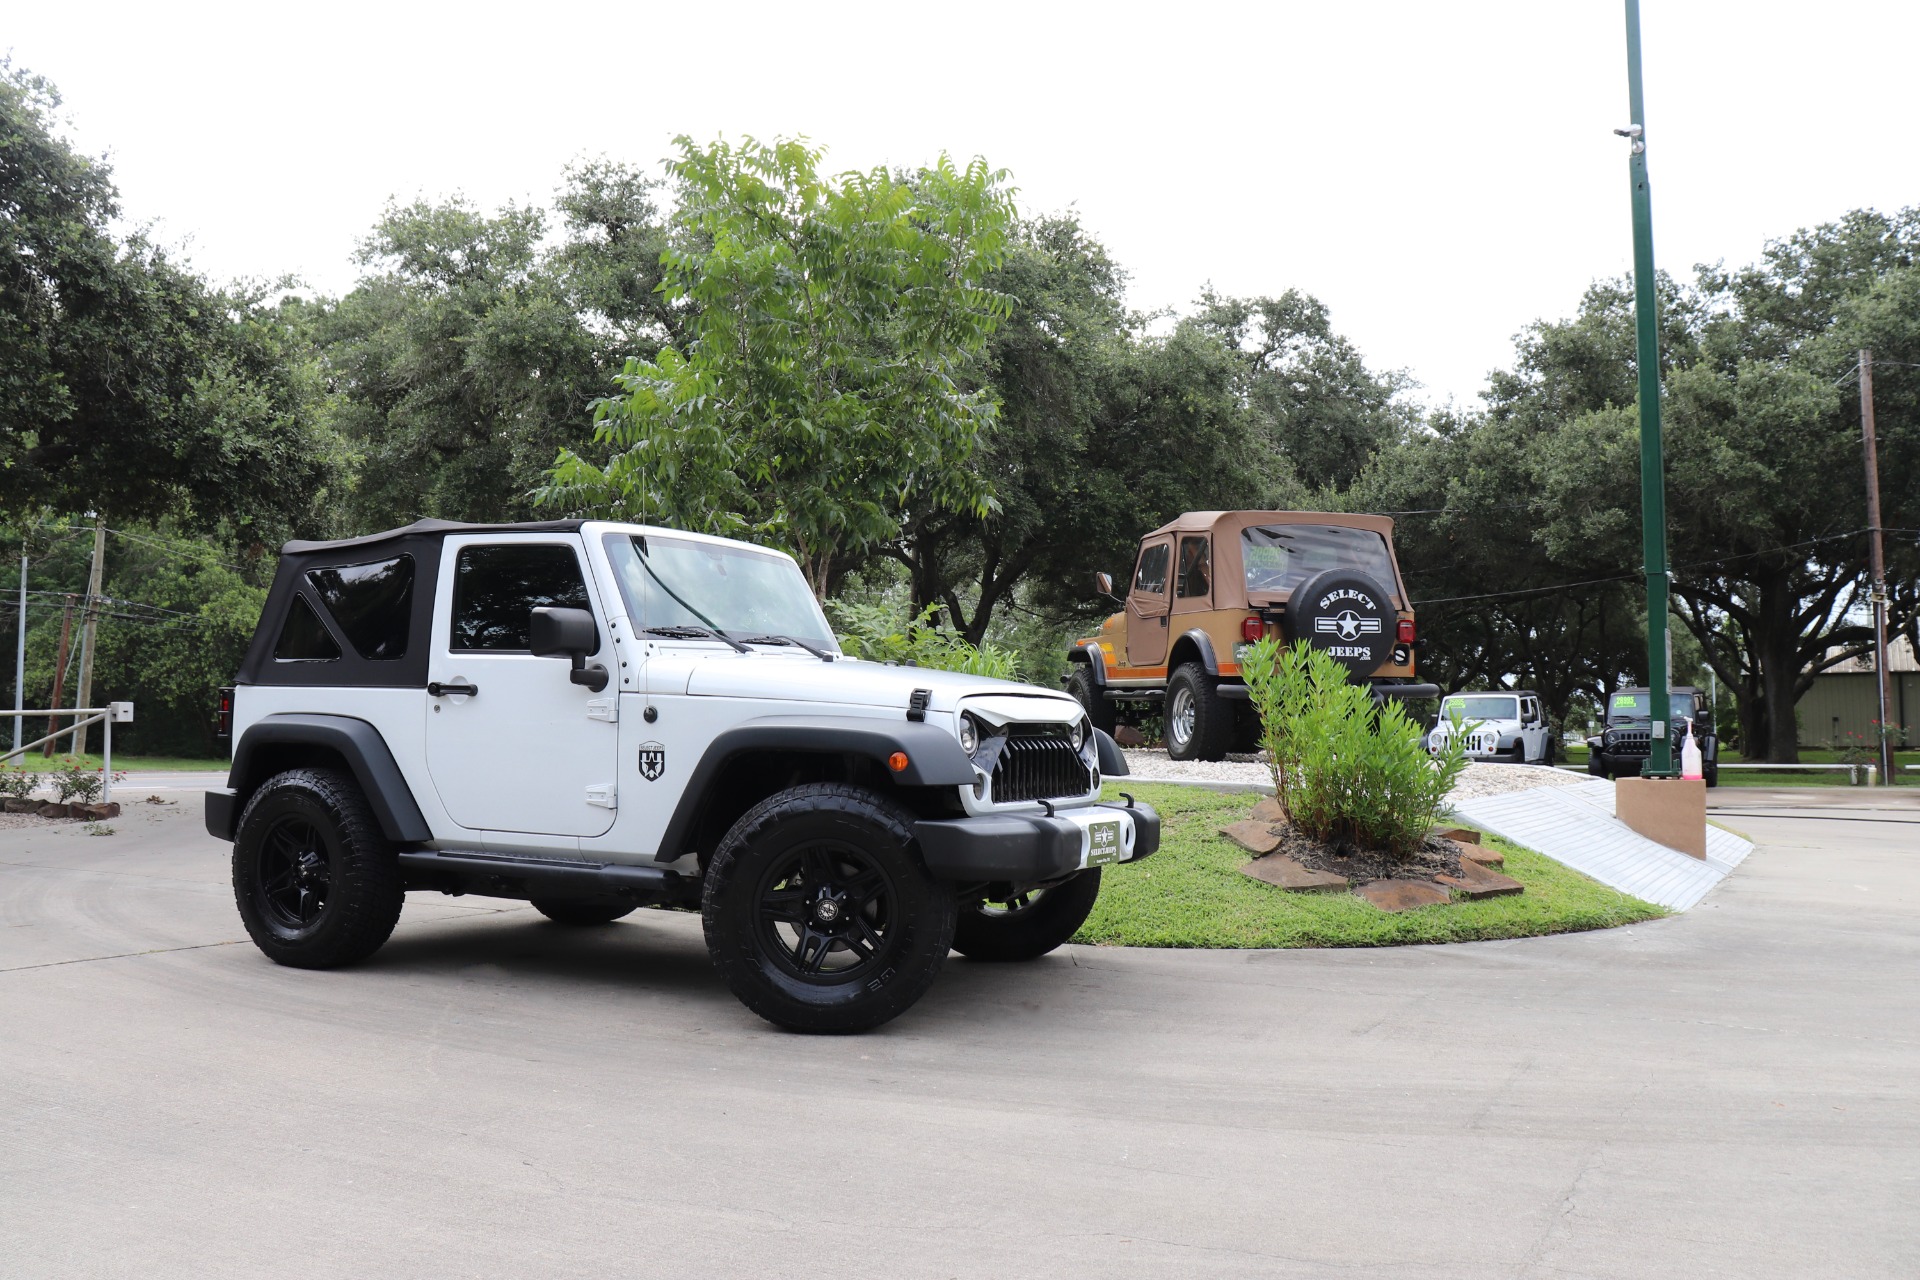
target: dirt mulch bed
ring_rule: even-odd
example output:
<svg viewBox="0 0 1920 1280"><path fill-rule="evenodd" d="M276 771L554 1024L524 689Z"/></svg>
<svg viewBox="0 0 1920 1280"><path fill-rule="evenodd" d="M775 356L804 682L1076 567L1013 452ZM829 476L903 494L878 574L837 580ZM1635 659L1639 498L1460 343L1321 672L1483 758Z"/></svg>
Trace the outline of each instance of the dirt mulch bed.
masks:
<svg viewBox="0 0 1920 1280"><path fill-rule="evenodd" d="M1304 834L1288 824L1274 824L1281 843L1275 852L1292 858L1307 868L1343 876L1357 884L1379 879L1432 880L1441 875L1460 877L1462 873L1460 848L1454 841L1432 835L1408 858L1341 845L1330 846Z"/></svg>

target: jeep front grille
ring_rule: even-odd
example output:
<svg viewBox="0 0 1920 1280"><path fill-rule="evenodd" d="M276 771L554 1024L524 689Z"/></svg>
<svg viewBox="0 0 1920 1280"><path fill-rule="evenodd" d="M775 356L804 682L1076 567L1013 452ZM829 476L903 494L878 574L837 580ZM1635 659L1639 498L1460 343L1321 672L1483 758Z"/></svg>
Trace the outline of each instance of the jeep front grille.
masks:
<svg viewBox="0 0 1920 1280"><path fill-rule="evenodd" d="M1617 729L1608 731L1605 738L1605 749L1612 753L1628 755L1650 755L1650 729Z"/></svg>
<svg viewBox="0 0 1920 1280"><path fill-rule="evenodd" d="M1093 781L1087 764L1073 747L1065 727L1012 727L993 768L991 796L996 804L1082 796L1092 789Z"/></svg>

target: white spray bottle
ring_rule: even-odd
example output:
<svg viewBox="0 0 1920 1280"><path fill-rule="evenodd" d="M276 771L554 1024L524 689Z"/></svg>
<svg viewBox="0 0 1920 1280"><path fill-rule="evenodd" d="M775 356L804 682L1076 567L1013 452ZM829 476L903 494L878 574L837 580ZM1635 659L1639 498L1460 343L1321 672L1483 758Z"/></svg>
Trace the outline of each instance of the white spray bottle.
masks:
<svg viewBox="0 0 1920 1280"><path fill-rule="evenodd" d="M1693 733L1693 723L1690 718L1687 722L1687 735L1682 745L1681 759L1683 780L1703 779L1703 762L1702 753Z"/></svg>

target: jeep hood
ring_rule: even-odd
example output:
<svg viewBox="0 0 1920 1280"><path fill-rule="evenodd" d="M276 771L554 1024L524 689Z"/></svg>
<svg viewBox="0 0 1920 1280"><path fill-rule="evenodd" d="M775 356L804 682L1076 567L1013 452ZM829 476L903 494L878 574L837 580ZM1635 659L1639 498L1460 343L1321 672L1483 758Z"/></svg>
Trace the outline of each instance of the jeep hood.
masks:
<svg viewBox="0 0 1920 1280"><path fill-rule="evenodd" d="M1079 708L1077 702L1065 693L1013 682L925 668L897 666L845 658L827 664L809 656L761 652L746 655L704 653L687 661L678 654L655 653L648 679L648 687L669 692L684 673L684 692L689 695L829 703L898 708L904 713L915 690L930 691L929 710L954 711L962 698L975 695L1027 698L1058 704L1062 712Z"/></svg>

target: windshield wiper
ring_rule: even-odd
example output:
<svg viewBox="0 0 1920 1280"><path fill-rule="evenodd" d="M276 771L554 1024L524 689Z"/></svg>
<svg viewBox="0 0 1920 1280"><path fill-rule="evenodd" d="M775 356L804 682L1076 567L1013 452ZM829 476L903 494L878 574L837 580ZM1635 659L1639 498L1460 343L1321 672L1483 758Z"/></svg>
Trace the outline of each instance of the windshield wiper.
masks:
<svg viewBox="0 0 1920 1280"><path fill-rule="evenodd" d="M801 648L825 662L835 661L835 654L798 637L782 633L746 637L744 643L752 644L792 645Z"/></svg>
<svg viewBox="0 0 1920 1280"><path fill-rule="evenodd" d="M652 569L644 538L636 537L632 541L640 564L649 577L671 598L705 624L704 630L707 635L721 640L737 651L743 653L751 652L746 646L728 636L715 625L711 619L694 607L676 592ZM699 632L702 628L678 627L673 630ZM665 629L647 628L650 633L665 634Z"/></svg>
<svg viewBox="0 0 1920 1280"><path fill-rule="evenodd" d="M716 629L697 626L674 625L645 628L646 633L681 639L709 638L721 640L739 652L746 653L751 652L746 646Z"/></svg>

